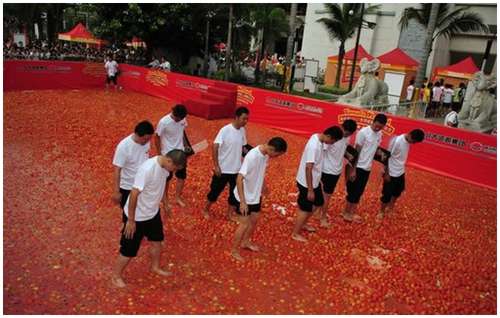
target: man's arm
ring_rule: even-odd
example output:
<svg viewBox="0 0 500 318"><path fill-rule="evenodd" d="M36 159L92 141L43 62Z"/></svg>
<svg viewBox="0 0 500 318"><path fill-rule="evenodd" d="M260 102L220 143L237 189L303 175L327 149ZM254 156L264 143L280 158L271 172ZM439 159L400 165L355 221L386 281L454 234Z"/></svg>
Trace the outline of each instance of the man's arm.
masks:
<svg viewBox="0 0 500 318"><path fill-rule="evenodd" d="M246 216L248 212L248 207L246 201L246 199L244 193L244 186L243 181L244 177L242 174L238 174L236 182L236 185L238 193L240 200L240 211L244 217L245 216Z"/></svg>
<svg viewBox="0 0 500 318"><path fill-rule="evenodd" d="M218 143L214 143L213 146L212 157L214 165L214 170L215 174L219 177L221 176L221 171L218 160L218 153L220 145Z"/></svg>
<svg viewBox="0 0 500 318"><path fill-rule="evenodd" d="M306 163L306 168L305 166L306 172L306 181L308 190L307 199L310 201L314 201L314 193L312 172L314 165L314 163Z"/></svg>
<svg viewBox="0 0 500 318"><path fill-rule="evenodd" d="M155 144L157 151L158 155L161 155L161 142L160 138L158 134L155 134L154 138Z"/></svg>
<svg viewBox="0 0 500 318"><path fill-rule="evenodd" d="M137 203L138 196L140 192L137 188L133 188L130 194L129 198L128 215L128 219L124 230L124 234L125 238L130 239L132 239L136 229L135 215Z"/></svg>
<svg viewBox="0 0 500 318"><path fill-rule="evenodd" d="M121 168L122 167L114 166L113 182L113 186L114 192L113 191L112 199L115 203L119 204L121 200L120 184Z"/></svg>

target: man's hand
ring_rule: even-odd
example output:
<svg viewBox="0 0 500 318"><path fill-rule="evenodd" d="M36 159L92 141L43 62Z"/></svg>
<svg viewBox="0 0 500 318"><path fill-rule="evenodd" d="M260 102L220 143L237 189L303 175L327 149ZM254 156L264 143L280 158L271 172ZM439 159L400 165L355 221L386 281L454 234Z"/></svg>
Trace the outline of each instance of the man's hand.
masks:
<svg viewBox="0 0 500 318"><path fill-rule="evenodd" d="M119 192L114 192L112 196L112 201L116 203L116 204L120 204L122 198L122 194L118 191Z"/></svg>
<svg viewBox="0 0 500 318"><path fill-rule="evenodd" d="M214 173L217 177L221 177L222 172L221 171L220 167L218 165L214 167Z"/></svg>
<svg viewBox="0 0 500 318"><path fill-rule="evenodd" d="M248 214L248 205L245 203L241 202L240 205L240 211L243 216L247 216Z"/></svg>
<svg viewBox="0 0 500 318"><path fill-rule="evenodd" d="M126 224L124 231L124 234L125 238L130 239L132 239L136 230L136 222L132 220L129 219Z"/></svg>
<svg viewBox="0 0 500 318"><path fill-rule="evenodd" d="M350 182L351 180L352 182L356 180L356 169L353 168L350 173L349 178Z"/></svg>
<svg viewBox="0 0 500 318"><path fill-rule="evenodd" d="M308 190L307 195L307 199L312 202L314 202L315 198L314 190Z"/></svg>

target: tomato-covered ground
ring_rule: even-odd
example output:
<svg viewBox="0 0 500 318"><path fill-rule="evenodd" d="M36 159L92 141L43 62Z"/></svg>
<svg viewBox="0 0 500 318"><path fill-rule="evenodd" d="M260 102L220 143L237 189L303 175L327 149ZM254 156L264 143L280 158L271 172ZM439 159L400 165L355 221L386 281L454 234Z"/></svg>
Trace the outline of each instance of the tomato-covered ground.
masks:
<svg viewBox="0 0 500 318"><path fill-rule="evenodd" d="M242 252L247 261L240 264L231 258L228 252L236 225L224 219L226 193L213 208L214 218L207 222L200 214L211 176L211 155L208 149L193 157L189 164L185 195L190 207L183 210L175 206L172 219L164 220L166 237L161 262L175 274L166 278L156 276L148 272L149 261L147 241L125 272L128 288L120 291L110 285L110 273L118 252L122 212L110 199L112 188L112 157L117 143L131 132L138 121L149 118L154 124L171 108L165 101L136 93L91 90L87 91L32 91L4 93L4 313L9 314L100 314L131 313L194 314L290 314L433 313L496 314L496 192L411 168L407 172L407 190L394 213L378 228L375 221L381 187L380 167L374 168L359 210L365 218L365 224L347 224L338 217L345 196L344 181L340 180L330 208L333 228L308 235L310 240L306 245L290 239L295 213L295 174L306 139L249 122L248 131L250 144L258 144L275 135L283 136L289 143L289 153L270 162L266 177L271 193L265 200L254 240L263 248L260 253ZM190 116L188 131L195 143L205 138L211 141L227 120L208 121Z"/></svg>

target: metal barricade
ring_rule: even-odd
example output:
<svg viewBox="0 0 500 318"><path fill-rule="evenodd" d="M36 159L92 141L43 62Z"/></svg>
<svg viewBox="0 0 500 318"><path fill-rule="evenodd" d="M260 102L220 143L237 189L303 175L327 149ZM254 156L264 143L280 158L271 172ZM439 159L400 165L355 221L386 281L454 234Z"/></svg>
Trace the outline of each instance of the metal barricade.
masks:
<svg viewBox="0 0 500 318"><path fill-rule="evenodd" d="M426 118L427 103L419 101L414 102L404 102L389 104L375 104L367 106L370 110L382 112L390 113L394 115L402 116L417 119L422 119Z"/></svg>

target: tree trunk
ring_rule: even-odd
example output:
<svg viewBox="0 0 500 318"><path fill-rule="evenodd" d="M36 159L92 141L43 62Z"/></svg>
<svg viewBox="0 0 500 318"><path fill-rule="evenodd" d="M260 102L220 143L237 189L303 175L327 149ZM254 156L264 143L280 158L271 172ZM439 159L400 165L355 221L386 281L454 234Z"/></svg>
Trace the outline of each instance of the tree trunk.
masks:
<svg viewBox="0 0 500 318"><path fill-rule="evenodd" d="M291 80L287 74L292 74L287 70L292 67L292 60L294 41L295 32L296 24L296 19L298 3L292 3L291 6L289 22L289 33L287 41L286 56L285 65L284 78L283 83L284 81L284 87L283 92L290 92L290 84Z"/></svg>
<svg viewBox="0 0 500 318"><path fill-rule="evenodd" d="M429 18L429 22L427 26L425 42L424 46L424 50L425 54L423 54L420 61L420 65L417 72L415 83L415 87L421 87L422 82L426 72L428 60L432 47L433 37L436 25L439 9L440 3L432 3L431 10Z"/></svg>
<svg viewBox="0 0 500 318"><path fill-rule="evenodd" d="M255 83L259 83L260 81L261 74L260 65L262 60L264 48L264 29L261 29L260 34L262 34L262 36L257 53L257 57L255 71Z"/></svg>
<svg viewBox="0 0 500 318"><path fill-rule="evenodd" d="M339 55L338 60L336 77L335 82L335 87L339 88L340 84L340 80L343 63L344 55L345 55L345 51L344 46L345 48L345 43L343 42L342 41L339 47Z"/></svg>
<svg viewBox="0 0 500 318"><path fill-rule="evenodd" d="M207 20L206 26L205 45L204 64L203 73L205 77L208 77L209 63L209 37L210 21L210 17L208 17Z"/></svg>
<svg viewBox="0 0 500 318"><path fill-rule="evenodd" d="M228 30L228 34L226 46L225 65L225 74L224 78L226 82L229 80L231 64L231 42L232 32L233 12L233 4L229 4L229 17Z"/></svg>

